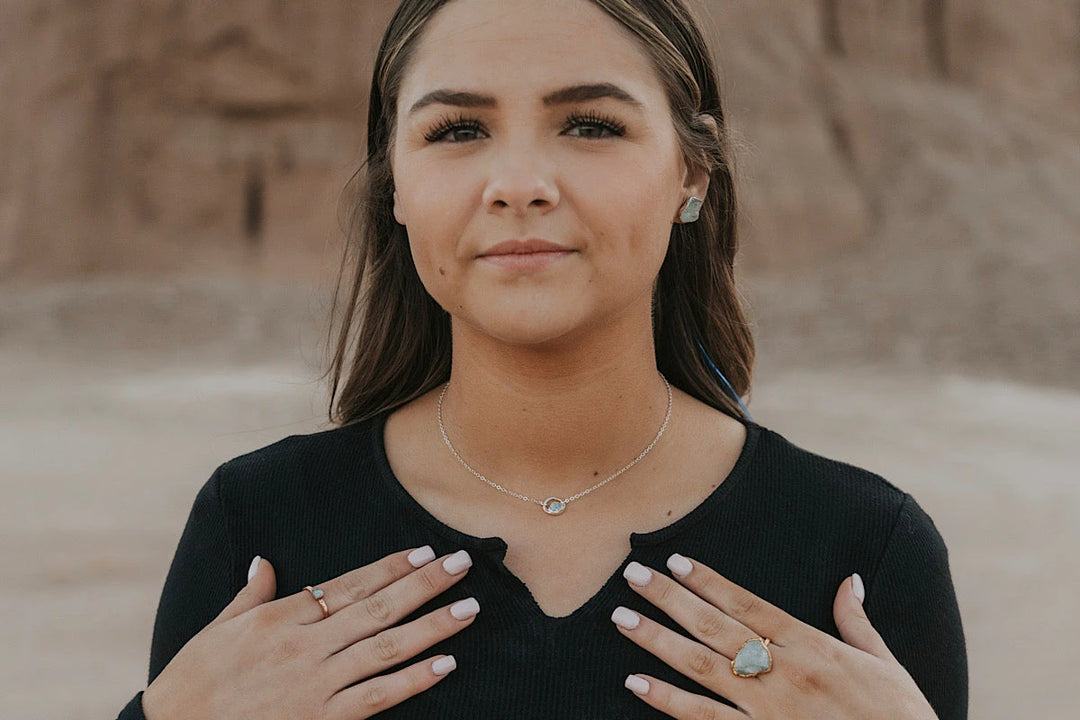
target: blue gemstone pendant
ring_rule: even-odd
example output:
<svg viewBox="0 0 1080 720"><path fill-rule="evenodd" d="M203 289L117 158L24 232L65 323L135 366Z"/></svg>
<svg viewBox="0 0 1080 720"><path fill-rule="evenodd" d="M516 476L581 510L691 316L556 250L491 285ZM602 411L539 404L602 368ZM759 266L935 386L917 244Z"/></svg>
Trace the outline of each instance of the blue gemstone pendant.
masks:
<svg viewBox="0 0 1080 720"><path fill-rule="evenodd" d="M541 504L544 512L550 515L560 515L566 508L566 502L559 498L555 497L550 497Z"/></svg>

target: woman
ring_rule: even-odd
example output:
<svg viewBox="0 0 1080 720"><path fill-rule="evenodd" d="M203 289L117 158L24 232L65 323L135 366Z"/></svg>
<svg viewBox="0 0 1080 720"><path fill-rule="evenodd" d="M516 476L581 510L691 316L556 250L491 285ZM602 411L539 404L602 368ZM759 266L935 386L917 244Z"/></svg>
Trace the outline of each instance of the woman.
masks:
<svg viewBox="0 0 1080 720"><path fill-rule="evenodd" d="M222 465L198 495L167 580L155 626L149 685L120 715L125 718L468 718L942 718L966 718L966 657L945 549L931 521L907 495L870 473L806 453L750 420L738 398L749 388L753 344L734 289L735 203L716 78L700 33L679 0L404 0L385 33L372 83L364 192L356 208L356 263L333 367L335 429L280 442Z"/></svg>

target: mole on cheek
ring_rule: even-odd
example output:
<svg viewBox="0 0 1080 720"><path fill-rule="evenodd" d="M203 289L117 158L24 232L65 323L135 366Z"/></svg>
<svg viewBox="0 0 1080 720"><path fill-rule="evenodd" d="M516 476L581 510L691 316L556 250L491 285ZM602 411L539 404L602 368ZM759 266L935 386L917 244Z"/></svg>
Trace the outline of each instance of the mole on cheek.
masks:
<svg viewBox="0 0 1080 720"><path fill-rule="evenodd" d="M438 269L439 274L445 276L446 273L444 268L440 266Z"/></svg>

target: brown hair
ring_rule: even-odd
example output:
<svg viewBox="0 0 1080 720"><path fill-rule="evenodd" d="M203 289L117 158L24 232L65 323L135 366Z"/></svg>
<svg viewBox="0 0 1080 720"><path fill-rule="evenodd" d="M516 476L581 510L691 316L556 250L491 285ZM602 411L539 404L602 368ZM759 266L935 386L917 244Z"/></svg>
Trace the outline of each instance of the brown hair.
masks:
<svg viewBox="0 0 1080 720"><path fill-rule="evenodd" d="M688 165L709 170L711 182L697 223L674 225L654 294L654 342L658 369L678 388L733 417L744 417L738 402L723 388L709 363L715 363L741 397L749 391L754 351L753 339L735 288L733 268L737 247L735 193L724 120L715 69L698 26L681 0L590 0L638 37L665 87L674 124ZM389 23L376 58L369 103L366 161L349 183L353 193L347 224L348 239L331 310L330 348L332 346L330 420L342 425L358 422L401 405L449 380L451 364L450 317L424 289L412 260L405 228L393 216L394 184L390 164L398 95L409 59L426 24L448 0L403 0ZM334 321L341 308L340 326Z"/></svg>

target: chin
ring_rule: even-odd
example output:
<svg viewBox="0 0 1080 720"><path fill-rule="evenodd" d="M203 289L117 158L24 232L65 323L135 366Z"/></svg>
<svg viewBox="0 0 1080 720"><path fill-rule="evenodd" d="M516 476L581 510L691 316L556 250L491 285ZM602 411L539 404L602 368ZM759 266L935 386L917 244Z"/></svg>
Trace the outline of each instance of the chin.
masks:
<svg viewBox="0 0 1080 720"><path fill-rule="evenodd" d="M559 313L555 311L545 312L533 311L516 313L511 317L500 317L470 318L462 321L471 331L479 333L489 338L508 345L539 350L552 349L579 338L589 325L587 318L575 314Z"/></svg>

